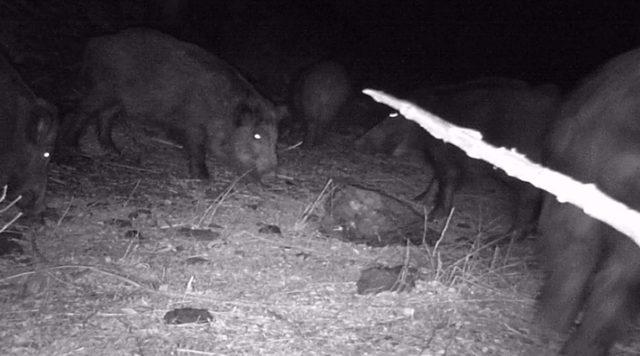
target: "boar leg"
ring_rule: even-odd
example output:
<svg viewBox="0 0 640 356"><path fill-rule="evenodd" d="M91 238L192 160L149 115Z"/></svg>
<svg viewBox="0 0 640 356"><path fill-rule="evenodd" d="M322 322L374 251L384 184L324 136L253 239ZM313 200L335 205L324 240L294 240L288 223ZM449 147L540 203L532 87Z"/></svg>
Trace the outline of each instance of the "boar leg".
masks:
<svg viewBox="0 0 640 356"><path fill-rule="evenodd" d="M639 247L626 237L618 234L608 227L602 227L610 235L605 238L610 245L605 253L608 255L594 278L592 291L585 306L584 318L574 334L569 338L562 351L565 355L606 355L616 339L634 322L638 312L638 300L640 296L640 258Z"/></svg>
<svg viewBox="0 0 640 356"><path fill-rule="evenodd" d="M190 176L195 179L199 179L206 180L210 178L208 170L205 162L208 138L205 129L199 126L197 126L186 130L184 140L185 138L184 146L188 159Z"/></svg>
<svg viewBox="0 0 640 356"><path fill-rule="evenodd" d="M544 285L539 298L540 312L542 319L555 330L565 333L573 323L586 296L587 286L591 276L596 269L598 260L603 247L599 238L599 223L583 214L578 208L566 204L562 205L554 198L548 197L544 207L540 239L542 264L546 273Z"/></svg>
<svg viewBox="0 0 640 356"><path fill-rule="evenodd" d="M79 142L80 138L84 133L88 124L88 115L81 113L77 112L66 115L62 122L60 130L60 138L58 139L59 145L63 145L68 147L77 148L79 147Z"/></svg>
<svg viewBox="0 0 640 356"><path fill-rule="evenodd" d="M112 129L115 121L114 117L122 115L122 109L118 106L114 106L104 110L100 111L96 128L98 140L101 145L104 149L109 150L119 155L121 154L120 150L116 146L112 138Z"/></svg>
<svg viewBox="0 0 640 356"><path fill-rule="evenodd" d="M513 210L514 212L512 222L512 231L519 237L524 237L528 234L535 233L542 203L542 198L543 196L541 191L527 183L518 182L513 184L516 196L514 200L516 205Z"/></svg>
<svg viewBox="0 0 640 356"><path fill-rule="evenodd" d="M321 126L317 119L313 120L307 120L307 127L305 141L305 146L310 147L317 146L318 142Z"/></svg>
<svg viewBox="0 0 640 356"><path fill-rule="evenodd" d="M433 208L430 213L430 219L439 219L447 216L453 207L454 194L461 184L463 177L463 168L460 164L454 152L449 148L443 145L437 144L423 150L424 157L428 164L432 167L437 185ZM427 190L419 196L426 198Z"/></svg>

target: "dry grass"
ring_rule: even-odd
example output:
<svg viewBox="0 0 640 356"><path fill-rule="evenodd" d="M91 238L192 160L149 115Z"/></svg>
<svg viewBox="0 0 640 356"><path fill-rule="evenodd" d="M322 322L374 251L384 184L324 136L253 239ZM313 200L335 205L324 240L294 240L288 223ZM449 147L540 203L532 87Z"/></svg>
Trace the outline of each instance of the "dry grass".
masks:
<svg viewBox="0 0 640 356"><path fill-rule="evenodd" d="M3 271L0 280L3 323L0 327L0 354L35 355L259 355L533 355L554 354L555 344L542 340L533 323L533 305L540 278L534 267L531 241L495 241L504 235L504 199L491 182L480 182L459 194L452 218L438 227L443 236L434 247L396 246L373 248L325 238L315 230L322 207L318 198L329 177L357 179L408 201L425 187L428 170L417 160L402 161L387 157L362 155L350 151L344 137L316 151L292 150L281 153L283 179L268 188L241 179L218 165L213 171L216 178L209 184L185 179L185 163L181 151L147 138L119 138L128 144L126 157L139 156L139 160L84 160L72 167L53 166L48 204L57 212L43 228L25 228L31 258L29 263L0 259ZM411 292L356 295L355 283L361 270L377 264L417 267L423 277ZM165 325L164 313L177 307L207 308L214 319L205 324ZM616 348L619 354L632 354L631 346ZM280 234L261 227L278 225ZM202 229L192 233L183 226Z"/></svg>

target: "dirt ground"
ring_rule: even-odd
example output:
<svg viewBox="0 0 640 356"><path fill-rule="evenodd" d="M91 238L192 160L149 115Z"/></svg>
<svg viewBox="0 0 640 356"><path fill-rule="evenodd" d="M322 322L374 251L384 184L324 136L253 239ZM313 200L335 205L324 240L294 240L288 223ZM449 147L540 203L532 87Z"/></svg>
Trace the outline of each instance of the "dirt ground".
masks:
<svg viewBox="0 0 640 356"><path fill-rule="evenodd" d="M558 348L558 337L538 330L534 307L541 276L535 265L534 240L491 242L506 233L509 200L502 188L490 179L466 186L456 198L456 209L446 230L442 222L431 226L444 234L439 246L390 246L374 248L331 239L318 232L318 221L324 210L320 203L308 217L302 213L316 200L329 179L346 178L409 201L424 189L430 178L430 171L417 157L398 158L360 154L350 148L355 137L333 136L321 147L312 151L298 148L280 152L279 181L267 187L245 179L235 181L238 175L212 159L208 162L213 179L206 183L187 179L186 161L182 151L144 130L119 130L116 141L124 148L125 158L102 157L92 142L86 142L88 155L69 165L51 166L46 225L29 226L19 221L11 228L22 231L24 254L1 257L0 296L0 355L554 355ZM394 266L403 264L417 269L421 277L412 291L361 295L355 289L361 270L377 265ZM205 308L211 317L203 323L167 324L164 314L179 307ZM639 344L627 338L613 349L614 356L640 354Z"/></svg>

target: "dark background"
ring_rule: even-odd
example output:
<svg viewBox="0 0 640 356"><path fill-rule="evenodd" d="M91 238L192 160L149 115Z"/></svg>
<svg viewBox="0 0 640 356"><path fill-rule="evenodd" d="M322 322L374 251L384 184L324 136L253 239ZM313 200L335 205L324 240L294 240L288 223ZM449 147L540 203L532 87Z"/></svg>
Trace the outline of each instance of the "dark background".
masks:
<svg viewBox="0 0 640 356"><path fill-rule="evenodd" d="M184 40L198 44L236 66L273 100L284 100L287 84L300 68L322 58L337 59L346 65L358 86L371 86L393 91L410 89L431 84L454 82L485 76L506 76L538 83L553 82L568 90L584 75L609 59L640 44L640 12L636 1L603 1L598 5L575 1L490 1L470 0L394 1L390 0L262 1L153 0L75 1L54 0L46 1L0 1L0 45L39 94L58 102L68 95L71 79L78 70L83 46L88 38L133 26L145 26L160 29Z"/></svg>

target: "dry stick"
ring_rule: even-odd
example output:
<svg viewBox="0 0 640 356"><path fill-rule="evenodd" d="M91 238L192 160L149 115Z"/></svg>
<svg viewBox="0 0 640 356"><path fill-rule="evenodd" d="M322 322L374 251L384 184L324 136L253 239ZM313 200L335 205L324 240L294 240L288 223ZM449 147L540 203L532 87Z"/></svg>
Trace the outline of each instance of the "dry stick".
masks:
<svg viewBox="0 0 640 356"><path fill-rule="evenodd" d="M117 167L119 168L123 168L136 171L150 173L159 174L162 173L156 170L147 169L139 167L117 163L111 162L105 162L102 164L109 166Z"/></svg>
<svg viewBox="0 0 640 356"><path fill-rule="evenodd" d="M402 268L396 280L391 287L391 290L394 291L396 290L401 291L403 286L404 288L406 285L406 279L409 272L410 252L410 248L411 244L409 240L410 239L406 239L405 250L405 256L403 262Z"/></svg>
<svg viewBox="0 0 640 356"><path fill-rule="evenodd" d="M463 257L460 258L451 264L451 266L454 266L466 260L472 256L479 253L481 251L498 244L501 240L502 239L497 239L483 245L468 253Z"/></svg>
<svg viewBox="0 0 640 356"><path fill-rule="evenodd" d="M22 199L22 195L20 195L13 200L14 201L9 202L7 206L3 207L4 208L0 209L0 213L3 213L7 211L8 210L20 200Z"/></svg>
<svg viewBox="0 0 640 356"><path fill-rule="evenodd" d="M261 302L246 302L235 300L228 300L204 297L192 294L190 295L185 295L184 293L180 293L168 291L164 292L153 289L153 287L142 284L114 272L107 271L91 265L58 265L60 266L45 267L35 271L28 271L0 278L0 284L17 278L29 276L41 272L71 269L86 269L115 278L136 288L150 292L154 294L171 298L187 298L190 300L194 300L207 302L211 304L220 303L244 307L260 307L265 308L269 306L265 303Z"/></svg>
<svg viewBox="0 0 640 356"><path fill-rule="evenodd" d="M452 207L450 211L442 231L439 238L434 245L433 254L432 258L435 257L436 251L437 251L440 244L442 242L450 224L453 215L456 207Z"/></svg>
<svg viewBox="0 0 640 356"><path fill-rule="evenodd" d="M204 356L213 355L219 355L219 353L215 352L210 352L202 351L191 349L181 348L177 348L176 351L181 352L198 355L206 355Z"/></svg>
<svg viewBox="0 0 640 356"><path fill-rule="evenodd" d="M334 180L330 178L325 185L314 201L309 205L307 207L303 212L296 222L294 226L299 226L300 224L304 224L321 199L332 184Z"/></svg>
<svg viewBox="0 0 640 356"><path fill-rule="evenodd" d="M123 205L123 208L127 207L128 204L131 199L132 199L133 195L137 189L141 181L141 179L138 179L134 187L129 194L126 200Z"/></svg>
<svg viewBox="0 0 640 356"><path fill-rule="evenodd" d="M210 223L217 211L219 207L239 181L251 172L253 171L253 169L249 169L231 182L222 194L215 198L213 203L207 208L198 222L196 226L201 227L205 219Z"/></svg>
<svg viewBox="0 0 640 356"><path fill-rule="evenodd" d="M4 226L0 227L0 233L4 232L5 231L16 221L24 214L22 212L18 212L16 216L12 218L9 222L7 222ZM19 201L22 197L22 195L20 195L12 201L6 206L0 209L0 213L3 213L9 209ZM2 189L2 194L0 197L0 202L3 202L6 198L8 187L9 186L5 184Z"/></svg>
<svg viewBox="0 0 640 356"><path fill-rule="evenodd" d="M500 148L488 144L482 140L482 135L477 131L456 126L430 113L407 101L398 99L380 91L365 89L363 92L375 100L398 110L406 118L417 123L435 137L455 145L464 151L469 157L483 160L502 169L509 175L529 183L554 195L561 202L569 202L580 208L587 214L610 225L614 228L630 237L636 244L640 245L640 225L636 223L640 220L640 213L613 199L597 189L594 184L581 183L567 176L532 162L514 149Z"/></svg>
<svg viewBox="0 0 640 356"><path fill-rule="evenodd" d="M447 217L447 219L438 239L434 245L432 252L428 246L425 242L425 238L427 226L427 221L428 215L426 211L426 207L424 207L425 212L424 219L424 227L425 231L423 237L423 244L424 248L427 252L433 269L437 271L436 267L434 263L435 258L439 256L437 252L440 245L443 240L446 233L455 210L455 207L452 207Z"/></svg>
<svg viewBox="0 0 640 356"><path fill-rule="evenodd" d="M5 231L16 221L24 214L22 212L18 212L15 217L10 220L9 222L0 228L0 233L1 233Z"/></svg>
<svg viewBox="0 0 640 356"><path fill-rule="evenodd" d="M150 140L153 141L169 146L181 149L185 148L183 146L170 141L165 140L155 137L150 137Z"/></svg>
<svg viewBox="0 0 640 356"><path fill-rule="evenodd" d="M281 150L278 152L284 152L295 149L299 147L303 144L303 141L298 141L296 144L292 145Z"/></svg>
<svg viewBox="0 0 640 356"><path fill-rule="evenodd" d="M423 222L423 228L422 245L426 247L427 247L426 239L428 230L428 223L429 213L427 210L426 206L423 205L423 213L424 211L423 217L424 215Z"/></svg>
<svg viewBox="0 0 640 356"><path fill-rule="evenodd" d="M68 215L73 203L73 197L69 202L63 213L58 220L55 227L57 230L57 227L61 225L65 217L68 216ZM55 230L54 231L55 233Z"/></svg>
<svg viewBox="0 0 640 356"><path fill-rule="evenodd" d="M47 267L39 269L38 271L32 271L24 272L2 278L0 279L0 283L3 283L13 279L30 275L37 273L35 272L50 271L66 269L86 269L103 274L110 276L133 286L142 289L149 289L149 287L144 286L126 277L120 275L116 273L103 270L97 267L86 265L61 265L59 266Z"/></svg>
<svg viewBox="0 0 640 356"><path fill-rule="evenodd" d="M442 230L439 238L436 242L431 256L431 261L432 267L436 272L436 280L440 279L442 268L442 261L438 252L438 248L443 240L446 233L448 229L453 215L456 207L452 207L450 211L444 226ZM436 264L434 267L433 261L436 260Z"/></svg>

